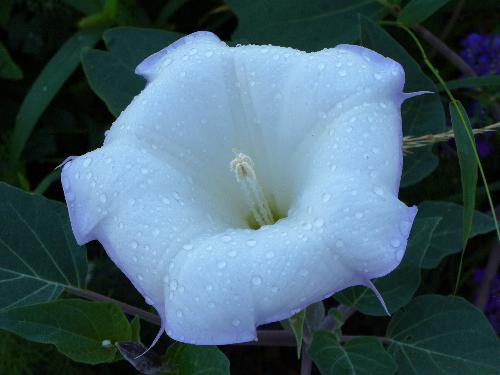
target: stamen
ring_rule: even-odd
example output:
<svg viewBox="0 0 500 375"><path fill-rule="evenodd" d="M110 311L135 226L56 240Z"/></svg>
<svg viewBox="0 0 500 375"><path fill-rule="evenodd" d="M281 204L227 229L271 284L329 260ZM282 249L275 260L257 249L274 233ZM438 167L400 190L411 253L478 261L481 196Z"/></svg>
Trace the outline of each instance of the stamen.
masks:
<svg viewBox="0 0 500 375"><path fill-rule="evenodd" d="M260 226L273 224L275 222L269 205L265 197L256 175L254 168L254 162L248 155L241 153L237 153L236 158L230 162L230 168L235 174L236 180L240 185L244 193L245 199L256 221Z"/></svg>

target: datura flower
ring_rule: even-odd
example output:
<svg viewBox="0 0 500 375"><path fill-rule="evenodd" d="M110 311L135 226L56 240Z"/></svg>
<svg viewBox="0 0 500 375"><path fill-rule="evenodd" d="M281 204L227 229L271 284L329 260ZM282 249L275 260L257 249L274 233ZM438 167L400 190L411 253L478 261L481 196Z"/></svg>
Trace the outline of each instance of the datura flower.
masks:
<svg viewBox="0 0 500 375"><path fill-rule="evenodd" d="M229 47L210 32L197 32L181 39L146 59L135 69L148 83L114 122L102 147L65 163L61 176L75 238L80 244L97 239L118 266L161 317L165 332L176 340L196 344L227 344L255 340L258 325L288 318L308 306L354 284L374 287L370 280L387 274L400 264L417 208L407 206L397 199L402 168L402 133L400 105L410 94L403 94L404 72L398 63L366 48L347 44L312 53L281 47L248 45Z"/></svg>

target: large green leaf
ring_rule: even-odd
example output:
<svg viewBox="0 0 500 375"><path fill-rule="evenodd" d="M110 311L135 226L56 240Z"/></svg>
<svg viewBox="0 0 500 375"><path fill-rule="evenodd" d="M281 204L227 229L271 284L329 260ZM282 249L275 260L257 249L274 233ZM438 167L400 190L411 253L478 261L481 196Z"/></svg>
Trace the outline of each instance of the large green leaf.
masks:
<svg viewBox="0 0 500 375"><path fill-rule="evenodd" d="M427 201L420 204L418 218L435 217L441 217L442 219L433 234L430 246L426 253L422 263L422 267L427 269L436 267L444 257L458 252L462 248L463 242L463 207L454 203L437 201ZM470 238L477 235L487 233L495 229L495 225L493 219L489 216L478 211L474 211L474 215Z"/></svg>
<svg viewBox="0 0 500 375"><path fill-rule="evenodd" d="M46 65L33 84L23 101L19 110L11 140L10 157L11 165L16 163L24 147L38 120L62 86L80 63L80 54L82 49L90 47L96 44L100 37L100 31L96 30L89 32L79 31L66 41Z"/></svg>
<svg viewBox="0 0 500 375"><path fill-rule="evenodd" d="M470 235L473 221L474 210L478 175L478 166L475 157L476 156L474 138L469 118L463 105L458 101L454 101L450 103L449 108L458 156L460 168L463 200L464 207L463 214L463 247L465 248Z"/></svg>
<svg viewBox="0 0 500 375"><path fill-rule="evenodd" d="M72 233L66 208L62 203L51 201L39 195L31 194L10 186L4 183L0 183L0 310L26 305L49 301L57 297L62 291L65 286L84 287L87 270L86 255L85 248L77 246Z"/></svg>
<svg viewBox="0 0 500 375"><path fill-rule="evenodd" d="M322 375L354 375L359 374L382 375L392 375L396 370L396 365L394 361L381 344L378 339L371 337L361 337L350 340L342 346L335 335L330 332L319 331L314 334L312 343L308 352L311 358L319 369Z"/></svg>
<svg viewBox="0 0 500 375"><path fill-rule="evenodd" d="M392 313L398 310L409 302L420 285L421 278L420 271L422 261L429 246L434 232L438 225L440 218L420 218L420 214L415 221L412 229L404 257L400 265L392 272L388 275L376 280L374 284L381 294L387 306L388 311ZM345 305L354 306L363 313L370 315L386 315L385 311L376 297L368 288L356 286L348 289L336 294L335 298Z"/></svg>
<svg viewBox="0 0 500 375"><path fill-rule="evenodd" d="M32 341L49 344L54 344L58 350L70 358L76 361L93 364L113 361L116 355L115 342L131 340L131 327L123 312L114 304L90 302L76 299L64 299L30 306L20 307L0 312L0 328L16 334Z"/></svg>
<svg viewBox="0 0 500 375"><path fill-rule="evenodd" d="M363 14L378 22L387 10L379 1L373 0L314 0L310 1L294 0L258 0L254 1L242 0L228 0L228 4L236 14L239 22L232 39L239 42L261 44L271 44L296 48L308 51L314 51L329 47L333 47L340 43L352 43L358 39L357 30L357 14Z"/></svg>
<svg viewBox="0 0 500 375"><path fill-rule="evenodd" d="M398 20L408 26L412 26L425 20L433 14L443 6L451 0L411 0L402 10L398 18Z"/></svg>
<svg viewBox="0 0 500 375"><path fill-rule="evenodd" d="M360 37L363 45L393 59L401 64L405 70L406 80L404 88L406 92L423 91L435 92L436 88L432 81L424 74L416 61L406 52L404 48L385 31L375 23L365 17L360 17ZM433 94L426 94L405 101L402 106L403 128L404 135L418 136L427 134L438 133L444 130L445 122L445 113L441 102L438 96ZM408 186L417 183L430 174L438 166L438 160L429 146L415 150L404 158L403 171L401 182L402 187Z"/></svg>
<svg viewBox="0 0 500 375"><path fill-rule="evenodd" d="M387 336L390 340L389 352L393 355L398 365L398 374L404 375L411 374L488 375L499 375L500 363L500 341L485 316L475 307L461 298L451 296L425 295L417 298L402 311L398 313L392 318L387 330Z"/></svg>
<svg viewBox="0 0 500 375"><path fill-rule="evenodd" d="M109 51L89 50L82 55L82 62L86 76L92 89L105 103L112 114L116 117L144 87L146 82L142 77L135 75L134 71L136 66L148 56L164 48L179 38L182 34L155 29L147 29L128 27L120 27L106 31L103 38Z"/></svg>
<svg viewBox="0 0 500 375"><path fill-rule="evenodd" d="M165 356L166 366L169 370L167 374L178 375L229 375L229 361L225 355L216 347L212 346L198 346L179 343L175 343L170 345Z"/></svg>

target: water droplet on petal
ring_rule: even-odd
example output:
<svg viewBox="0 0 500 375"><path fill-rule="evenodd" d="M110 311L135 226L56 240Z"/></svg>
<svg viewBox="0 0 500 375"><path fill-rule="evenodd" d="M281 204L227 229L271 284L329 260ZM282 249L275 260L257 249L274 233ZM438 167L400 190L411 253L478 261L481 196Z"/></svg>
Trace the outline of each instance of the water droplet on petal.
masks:
<svg viewBox="0 0 500 375"><path fill-rule="evenodd" d="M400 228L401 232L404 236L408 236L410 232L411 228L411 223L408 221L402 221L400 224Z"/></svg>
<svg viewBox="0 0 500 375"><path fill-rule="evenodd" d="M273 258L275 256L274 252L270 251L271 252L266 253L266 258L269 259Z"/></svg>
<svg viewBox="0 0 500 375"><path fill-rule="evenodd" d="M237 253L235 250L232 250L228 252L227 255L231 257L236 257Z"/></svg>
<svg viewBox="0 0 500 375"><path fill-rule="evenodd" d="M319 228L320 226L321 228L324 224L324 220L320 218L317 218L316 220L315 218L314 225Z"/></svg>
<svg viewBox="0 0 500 375"><path fill-rule="evenodd" d="M404 254L404 250L402 249L401 249L396 252L395 257L396 261L399 262L402 260Z"/></svg>
<svg viewBox="0 0 500 375"><path fill-rule="evenodd" d="M232 322L232 324L234 327L238 327L240 325L240 321L238 319L234 319Z"/></svg>
<svg viewBox="0 0 500 375"><path fill-rule="evenodd" d="M396 248L400 246L401 245L401 241L398 239L392 239L391 242L391 246L395 247Z"/></svg>
<svg viewBox="0 0 500 375"><path fill-rule="evenodd" d="M193 245L191 244L185 244L184 246L183 244L183 249L188 251L193 249Z"/></svg>
<svg viewBox="0 0 500 375"><path fill-rule="evenodd" d="M222 241L226 243L231 241L231 237L227 235L225 235L221 237Z"/></svg>
<svg viewBox="0 0 500 375"><path fill-rule="evenodd" d="M344 70L340 70L338 74L343 77L347 75L347 72Z"/></svg>
<svg viewBox="0 0 500 375"><path fill-rule="evenodd" d="M324 193L322 196L323 203L324 201L325 203L329 201L331 198L331 194L329 193Z"/></svg>
<svg viewBox="0 0 500 375"><path fill-rule="evenodd" d="M219 269L222 269L226 267L226 262L222 261L218 263L217 266Z"/></svg>
<svg viewBox="0 0 500 375"><path fill-rule="evenodd" d="M260 276L256 276L252 277L252 281L251 279L253 285L257 286L261 284L262 282L262 280Z"/></svg>
<svg viewBox="0 0 500 375"><path fill-rule="evenodd" d="M104 202L105 204L107 200L107 196L105 194L101 194L99 198L100 202L104 204Z"/></svg>
<svg viewBox="0 0 500 375"><path fill-rule="evenodd" d="M130 244L130 246L132 249L136 249L138 247L138 243L136 241L132 241Z"/></svg>
<svg viewBox="0 0 500 375"><path fill-rule="evenodd" d="M252 247L254 247L257 243L257 241L253 239L251 239L246 242L247 246Z"/></svg>

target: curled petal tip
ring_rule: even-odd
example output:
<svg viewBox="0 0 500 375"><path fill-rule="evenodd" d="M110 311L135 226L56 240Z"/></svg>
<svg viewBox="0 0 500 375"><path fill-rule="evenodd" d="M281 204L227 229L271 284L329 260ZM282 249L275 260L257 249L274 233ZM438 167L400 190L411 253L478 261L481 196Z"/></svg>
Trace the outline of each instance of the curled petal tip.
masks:
<svg viewBox="0 0 500 375"><path fill-rule="evenodd" d="M168 46L144 59L135 69L135 74L142 76L148 81L151 81L154 77L158 67L158 62L162 60L165 56L183 45L199 42L220 43L220 40L214 33L206 31L198 31L180 38Z"/></svg>
<svg viewBox="0 0 500 375"><path fill-rule="evenodd" d="M435 94L434 92L430 91L415 91L417 92L403 93L402 93L400 101L402 103L408 99L418 96L426 94Z"/></svg>
<svg viewBox="0 0 500 375"><path fill-rule="evenodd" d="M390 314L383 298L379 291L378 291L376 287L371 280L367 279L365 282L365 284L375 295L378 300L382 306L384 310L388 316L391 316L391 314Z"/></svg>

